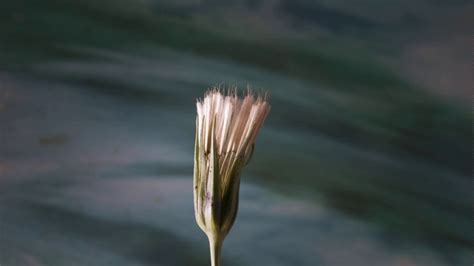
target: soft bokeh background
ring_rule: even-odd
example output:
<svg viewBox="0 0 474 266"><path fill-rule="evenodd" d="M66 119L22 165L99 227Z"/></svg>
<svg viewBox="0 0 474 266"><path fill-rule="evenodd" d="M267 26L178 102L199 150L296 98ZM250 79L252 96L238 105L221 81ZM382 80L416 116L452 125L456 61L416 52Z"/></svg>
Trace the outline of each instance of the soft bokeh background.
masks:
<svg viewBox="0 0 474 266"><path fill-rule="evenodd" d="M369 265L431 266L472 264L471 95L473 89L471 43L474 8L471 1L406 0L364 1L320 0L234 0L230 1L166 0L5 0L0 3L0 260L1 266L76 265L209 265L207 240L195 223L192 205L192 164L195 118L195 100L210 86L222 83L271 91L272 110L259 137L253 160L243 175L239 217L223 248L223 265L294 265L298 266Z"/></svg>

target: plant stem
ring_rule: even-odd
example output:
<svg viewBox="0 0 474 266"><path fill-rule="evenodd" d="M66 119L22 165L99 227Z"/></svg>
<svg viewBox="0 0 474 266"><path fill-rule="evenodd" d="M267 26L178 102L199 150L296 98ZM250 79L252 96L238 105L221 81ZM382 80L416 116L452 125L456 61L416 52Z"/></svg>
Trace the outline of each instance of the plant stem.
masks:
<svg viewBox="0 0 474 266"><path fill-rule="evenodd" d="M211 262L211 266L220 266L220 259L221 245L222 241L219 240L212 237L209 237L210 253Z"/></svg>

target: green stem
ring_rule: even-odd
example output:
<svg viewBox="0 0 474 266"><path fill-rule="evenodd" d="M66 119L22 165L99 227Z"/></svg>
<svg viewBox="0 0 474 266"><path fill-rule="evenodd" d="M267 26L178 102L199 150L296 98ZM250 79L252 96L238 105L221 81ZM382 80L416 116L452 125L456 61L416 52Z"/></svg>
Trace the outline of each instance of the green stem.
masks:
<svg viewBox="0 0 474 266"><path fill-rule="evenodd" d="M210 252L211 262L211 266L220 266L220 257L222 241L220 241L211 237L209 237Z"/></svg>

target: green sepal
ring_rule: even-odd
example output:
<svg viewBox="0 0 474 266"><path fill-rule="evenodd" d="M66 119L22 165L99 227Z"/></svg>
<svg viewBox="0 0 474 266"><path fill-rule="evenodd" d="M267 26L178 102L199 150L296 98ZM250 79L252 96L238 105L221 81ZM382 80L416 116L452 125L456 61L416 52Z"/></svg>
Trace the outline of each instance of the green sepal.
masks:
<svg viewBox="0 0 474 266"><path fill-rule="evenodd" d="M219 159L217 155L217 148L214 128L215 124L215 118L212 123L211 130L211 138L209 160L209 180L211 184L208 184L208 188L207 192L212 194L208 196L211 200L211 208L212 224L210 225L213 232L217 232L220 231L221 211L221 184L219 166Z"/></svg>
<svg viewBox="0 0 474 266"><path fill-rule="evenodd" d="M225 236L229 232L235 221L237 215L239 202L240 180L240 174L241 166L237 162L233 167L229 175L229 185L222 198L222 206L221 204L222 216L223 218L220 226L221 228L221 233Z"/></svg>
<svg viewBox="0 0 474 266"><path fill-rule="evenodd" d="M204 166L200 163L202 156L200 150L199 143L199 139L198 124L199 122L197 117L196 120L196 133L195 140L194 163L194 170L193 185L195 216L196 222L202 230L205 230L205 226L203 214L202 209L202 203L201 196L203 184L202 180L201 167Z"/></svg>

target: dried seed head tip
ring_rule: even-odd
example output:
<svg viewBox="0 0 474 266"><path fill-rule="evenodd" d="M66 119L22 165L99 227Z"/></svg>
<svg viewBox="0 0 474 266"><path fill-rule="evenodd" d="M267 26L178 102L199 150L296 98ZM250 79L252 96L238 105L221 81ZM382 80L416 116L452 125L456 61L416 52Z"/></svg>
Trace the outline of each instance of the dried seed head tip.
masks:
<svg viewBox="0 0 474 266"><path fill-rule="evenodd" d="M240 98L235 89L229 90L226 94L222 93L220 88L211 88L205 95L204 99L198 99L197 104L197 115L198 125L197 132L199 141L204 143L205 153L209 153L211 130L213 130L215 135L218 154L221 155L227 153L235 153L242 158L248 153L255 142L258 133L270 109L266 93L262 95L255 95L248 89L244 96Z"/></svg>

